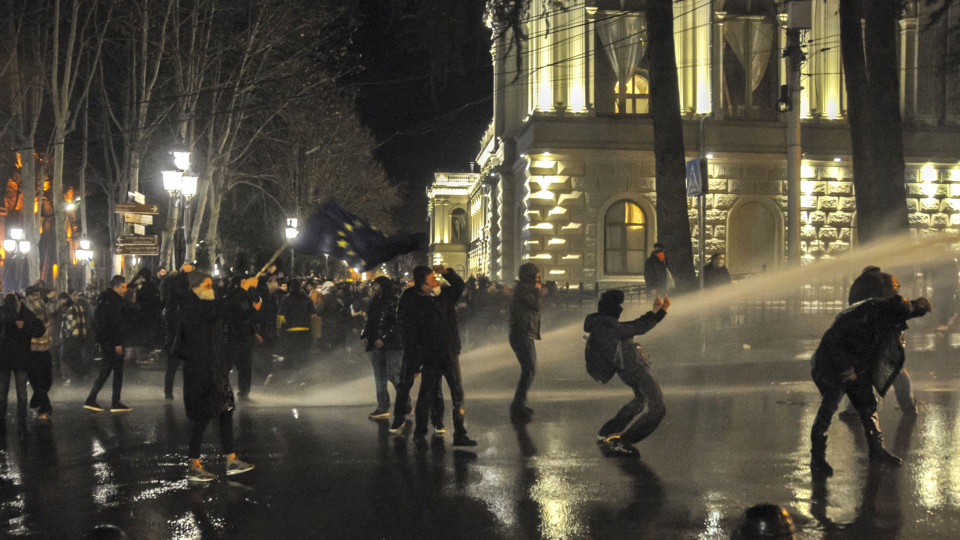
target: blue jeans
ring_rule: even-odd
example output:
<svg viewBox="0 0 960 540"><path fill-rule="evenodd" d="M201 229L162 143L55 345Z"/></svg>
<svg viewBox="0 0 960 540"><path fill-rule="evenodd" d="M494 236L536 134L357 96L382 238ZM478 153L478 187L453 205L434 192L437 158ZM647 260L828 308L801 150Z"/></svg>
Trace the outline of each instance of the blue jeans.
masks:
<svg viewBox="0 0 960 540"><path fill-rule="evenodd" d="M393 384L396 393L399 382L399 370L402 353L400 350L389 350L374 348L371 352L371 358L374 374L378 410L388 411L391 403L387 385L388 381Z"/></svg>

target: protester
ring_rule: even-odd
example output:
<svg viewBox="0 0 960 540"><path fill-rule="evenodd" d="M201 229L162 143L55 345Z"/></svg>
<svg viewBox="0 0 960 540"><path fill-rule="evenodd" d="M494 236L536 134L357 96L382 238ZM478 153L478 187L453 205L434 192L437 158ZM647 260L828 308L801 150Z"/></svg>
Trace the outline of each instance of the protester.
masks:
<svg viewBox="0 0 960 540"><path fill-rule="evenodd" d="M169 401L174 399L173 389L177 370L183 361L182 340L181 328L182 324L181 315L183 294L177 292L187 289L187 275L195 269L193 264L185 262L179 271L166 273L160 287L161 300L162 306L160 324L162 350L167 359L164 381L164 398Z"/></svg>
<svg viewBox="0 0 960 540"><path fill-rule="evenodd" d="M68 293L60 293L58 297L60 317L60 356L62 364L68 366L77 382L82 382L88 370L84 350L84 342L87 337L87 322L85 310L79 302L75 302ZM70 385L70 378L65 378L64 385Z"/></svg>
<svg viewBox="0 0 960 540"><path fill-rule="evenodd" d="M661 387L651 373L649 363L643 351L633 340L633 336L645 334L663 320L671 304L668 296L654 298L652 309L640 317L630 322L619 322L625 296L622 290L611 290L603 293L598 303L598 311L585 317L584 331L604 336L604 340L614 341L609 348L620 351L613 368L624 383L634 391L634 399L621 408L617 415L603 425L597 435L598 441L615 455L633 456L639 454L634 445L649 436L661 423L666 413Z"/></svg>
<svg viewBox="0 0 960 540"><path fill-rule="evenodd" d="M96 412L105 410L97 403L97 397L107 378L113 373L112 398L110 412L127 412L133 410L120 401L123 381L124 361L124 346L127 332L126 319L130 311L123 299L127 289L125 278L121 275L114 275L110 282L110 286L98 296L98 305L95 315L95 328L103 359L101 370L83 407Z"/></svg>
<svg viewBox="0 0 960 540"><path fill-rule="evenodd" d="M52 335L54 306L46 301L42 290L36 286L31 286L26 289L25 305L44 326L43 334L32 338L29 356L30 360L29 381L33 391L30 401L30 407L36 410L40 420L48 420L52 410L52 405L48 395L53 383L53 366L51 352L53 344Z"/></svg>
<svg viewBox="0 0 960 540"><path fill-rule="evenodd" d="M521 373L510 408L511 418L529 418L534 411L526 405L528 391L532 384L536 371L537 356L534 340L540 340L540 314L541 280L538 267L533 262L523 264L519 269L519 280L514 290L510 308L508 341L517 358L521 368Z"/></svg>
<svg viewBox="0 0 960 540"><path fill-rule="evenodd" d="M924 297L911 301L899 295L899 282L891 274L879 273L883 286L881 295L854 304L840 313L825 334L812 358L811 376L821 394L821 403L811 430L811 472L817 476L830 476L834 471L825 458L827 434L832 418L845 394L859 413L868 444L870 460L878 463L898 465L903 461L884 449L877 412L877 400L874 389L883 396L903 366L905 356L901 337L908 319L923 316L931 310L930 302Z"/></svg>
<svg viewBox="0 0 960 540"><path fill-rule="evenodd" d="M370 353L374 376L377 404L377 408L367 416L371 419L389 418L390 398L387 386L388 381L393 385L396 393L399 382L399 370L402 352L397 317L397 309L399 298L392 281L387 276L380 276L373 282L373 296L366 310L366 320L360 336L366 351Z"/></svg>
<svg viewBox="0 0 960 540"><path fill-rule="evenodd" d="M476 442L468 437L464 422L464 397L459 359L460 349L459 331L456 318L456 303L464 289L464 282L456 272L439 264L432 268L420 265L414 269L414 286L415 294L407 296L406 302L402 301L399 308L402 338L405 358L409 354L415 364L422 365L422 379L416 406L414 436L420 439L426 435L429 411L443 377L451 391L454 431L453 446L476 446ZM434 273L440 273L450 285L442 288Z"/></svg>
<svg viewBox="0 0 960 540"><path fill-rule="evenodd" d="M255 344L264 341L259 334L257 310L262 306L257 291L258 277L245 278L239 275L231 280L231 286L226 299L227 308L226 329L227 358L233 361L238 374L238 398L242 401L249 399L252 379L252 351Z"/></svg>
<svg viewBox="0 0 960 540"><path fill-rule="evenodd" d="M721 253L715 253L711 256L710 263L703 268L704 284L704 288L710 288L731 283L731 279L729 271L725 265L725 256Z"/></svg>
<svg viewBox="0 0 960 540"><path fill-rule="evenodd" d="M305 368L308 363L312 344L311 323L311 316L313 312L313 303L303 291L300 281L292 278L288 283L288 292L279 305L278 314L278 328L282 333L281 341L283 345L285 362L283 368L289 371L288 376L294 377L292 370Z"/></svg>
<svg viewBox="0 0 960 540"><path fill-rule="evenodd" d="M654 244L654 250L646 260L644 267L644 278L648 295L652 298L665 294L669 291L671 278L665 254L665 245L658 242Z"/></svg>
<svg viewBox="0 0 960 540"><path fill-rule="evenodd" d="M26 386L30 367L30 354L31 340L42 335L45 330L43 323L13 294L7 294L0 309L0 437L6 433L6 415L10 378L14 376L17 395L17 425L19 434L24 435L28 433L27 418L28 403Z"/></svg>
<svg viewBox="0 0 960 540"><path fill-rule="evenodd" d="M182 294L181 311L183 348L185 354L183 391L186 414L191 423L188 457L190 461L187 477L191 481L208 482L214 480L217 476L203 468L200 459L203 433L212 419L218 420L222 449L226 462L226 472L227 476L243 473L253 469L254 465L240 460L233 449L233 411L235 407L234 396L229 382L230 362L225 355L223 322L227 306L215 297L212 279L209 275L195 270L188 274L189 291L173 291L178 295Z"/></svg>

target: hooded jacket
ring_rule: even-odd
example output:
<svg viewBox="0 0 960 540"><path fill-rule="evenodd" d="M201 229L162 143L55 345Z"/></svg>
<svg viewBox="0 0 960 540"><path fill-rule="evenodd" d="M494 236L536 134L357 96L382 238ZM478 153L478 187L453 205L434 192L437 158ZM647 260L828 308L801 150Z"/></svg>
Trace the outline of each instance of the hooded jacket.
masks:
<svg viewBox="0 0 960 540"><path fill-rule="evenodd" d="M511 335L524 338L541 339L540 332L540 295L536 285L536 277L539 271L538 267L533 263L526 263L519 268L519 280L514 290L510 306L509 325L509 331Z"/></svg>
<svg viewBox="0 0 960 540"><path fill-rule="evenodd" d="M583 328L586 333L601 333L604 339L610 341L609 346L616 347L616 341L620 342L622 357L622 363L616 366L618 374L625 383L632 384L637 381L636 375L638 370L646 368L646 360L638 354L637 344L632 340L634 336L644 334L657 325L666 315L667 311L661 310L656 313L649 311L637 319L626 322L621 322L615 317L598 313L592 313L585 318Z"/></svg>
<svg viewBox="0 0 960 540"><path fill-rule="evenodd" d="M832 325L824 334L819 345L812 358L812 375L814 379L821 379L838 385L853 371L859 379L868 379L880 394L884 395L903 366L905 357L901 334L907 327L906 321L911 318L922 316L928 312L917 300L912 302L901 296L896 295L886 298L872 298L856 303L838 314Z"/></svg>

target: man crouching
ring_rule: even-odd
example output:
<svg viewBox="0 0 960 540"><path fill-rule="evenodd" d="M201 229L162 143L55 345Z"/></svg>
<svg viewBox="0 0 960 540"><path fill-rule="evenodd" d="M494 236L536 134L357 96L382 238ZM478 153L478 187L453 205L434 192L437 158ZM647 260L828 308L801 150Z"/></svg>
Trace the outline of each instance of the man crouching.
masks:
<svg viewBox="0 0 960 540"><path fill-rule="evenodd" d="M922 297L911 301L899 295L899 283L894 276L882 272L883 292L881 297L867 299L856 303L840 313L824 335L812 359L812 378L821 394L822 400L811 430L811 472L816 476L832 476L833 470L825 458L827 430L843 396L847 395L858 413L865 432L871 461L882 464L899 465L903 460L884 450L877 414L877 400L873 388L883 396L904 365L903 331L907 329L906 320L924 315L932 309L929 301Z"/></svg>

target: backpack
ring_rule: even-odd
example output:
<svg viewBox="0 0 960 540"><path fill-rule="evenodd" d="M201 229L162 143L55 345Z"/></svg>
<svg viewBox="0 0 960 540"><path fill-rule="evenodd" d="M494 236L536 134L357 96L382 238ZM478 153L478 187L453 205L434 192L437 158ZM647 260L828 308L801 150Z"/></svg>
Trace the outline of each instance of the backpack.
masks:
<svg viewBox="0 0 960 540"><path fill-rule="evenodd" d="M611 379L623 362L621 343L614 333L612 328L601 326L590 333L586 340L585 353L586 369L592 378L601 383L606 383Z"/></svg>

